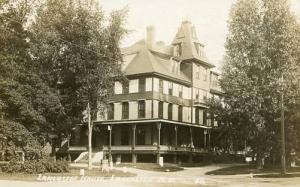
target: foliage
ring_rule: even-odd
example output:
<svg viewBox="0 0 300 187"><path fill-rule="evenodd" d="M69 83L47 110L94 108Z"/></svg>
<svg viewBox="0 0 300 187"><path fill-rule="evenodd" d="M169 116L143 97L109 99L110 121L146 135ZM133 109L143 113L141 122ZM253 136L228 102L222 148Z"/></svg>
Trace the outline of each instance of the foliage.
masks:
<svg viewBox="0 0 300 187"><path fill-rule="evenodd" d="M228 128L233 131L232 134L236 134L240 131L239 137L244 138L257 156L259 162L264 156L278 157L279 153L280 139L280 103L281 93L284 92L284 101L286 117L287 131L293 125L293 129L300 124L292 115L297 112L299 104L299 80L300 45L299 24L293 14L290 12L287 0L239 0L234 5L231 11L229 22L229 32L226 43L226 55L220 84L225 93L224 98L225 108L219 107L219 114L221 118L226 118L221 128ZM286 147L289 151L297 145L291 143ZM284 78L284 83L280 82L282 74ZM292 141L291 142L295 141L295 135Z"/></svg>
<svg viewBox="0 0 300 187"><path fill-rule="evenodd" d="M54 161L53 159L47 158L42 158L44 159L36 160L27 160L23 162L21 162L18 160L14 159L6 163L1 163L0 168L0 172L11 173L20 173L35 174L51 172L52 173L58 173L69 172L69 166L67 161L63 160Z"/></svg>
<svg viewBox="0 0 300 187"><path fill-rule="evenodd" d="M43 156L43 153L41 151L42 147L36 139L24 126L19 123L14 122L10 121L0 120L0 126L1 150L5 152L7 158L6 159L10 160L17 159L18 155L19 154L15 151L23 151L25 154L26 159L31 159L38 158ZM32 155L34 156L29 156Z"/></svg>
<svg viewBox="0 0 300 187"><path fill-rule="evenodd" d="M8 2L0 12L0 74L0 111L1 116L5 121L15 123L13 122L19 123L18 127L23 126L37 139L42 140L47 138L47 134L52 133L55 126L59 126L63 115L63 109L60 103L59 99L56 95L55 90L51 89L41 78L38 74L38 71L32 63L32 60L29 51L29 38L31 34L26 30L24 25L27 23L27 18L30 12L28 6L24 3L12 4ZM16 128L16 131L25 129Z"/></svg>
<svg viewBox="0 0 300 187"><path fill-rule="evenodd" d="M89 102L92 109L94 119L97 112L103 108L112 92L115 77L122 76L120 65L122 60L119 45L120 40L127 31L123 28L125 11L114 11L108 19L104 16L104 12L99 8L95 7L91 4L83 5L71 0L48 0L46 3L41 5L37 12L36 20L30 29L33 34L31 48L31 52L34 57L34 63L38 64L41 74L51 87L57 89L60 93L59 97L67 117L66 124L69 126L80 123L82 118L82 112Z"/></svg>
<svg viewBox="0 0 300 187"><path fill-rule="evenodd" d="M81 123L82 113L88 101L92 107L94 119L99 110L103 109L112 92L114 79L123 77L120 68L122 60L119 43L126 32L124 25L125 10L115 11L106 19L102 10L92 3L81 3L77 1L69 0L21 1L8 1L1 1L0 10L0 130L0 141L3 142L2 148L11 159L17 156L15 150L23 150L29 159L40 159L45 156L40 151L45 141L49 141L49 136L53 134L60 135L68 132L74 124ZM37 163L31 166L32 161L28 161L27 171L34 171ZM58 166L48 166L54 171L65 170Z"/></svg>

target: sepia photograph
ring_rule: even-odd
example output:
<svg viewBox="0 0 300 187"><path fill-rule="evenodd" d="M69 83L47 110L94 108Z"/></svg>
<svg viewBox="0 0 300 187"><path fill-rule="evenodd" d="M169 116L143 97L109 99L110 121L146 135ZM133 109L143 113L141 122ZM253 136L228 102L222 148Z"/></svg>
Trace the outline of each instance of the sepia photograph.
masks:
<svg viewBox="0 0 300 187"><path fill-rule="evenodd" d="M0 186L7 187L97 187L101 186L118 187L265 187L300 187L300 0L0 0Z"/></svg>

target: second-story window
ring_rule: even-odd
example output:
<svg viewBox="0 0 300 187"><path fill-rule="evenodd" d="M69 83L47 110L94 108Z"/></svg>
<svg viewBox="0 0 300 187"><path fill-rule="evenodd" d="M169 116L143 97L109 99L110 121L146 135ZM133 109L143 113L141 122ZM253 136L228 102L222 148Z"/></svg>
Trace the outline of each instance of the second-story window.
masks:
<svg viewBox="0 0 300 187"><path fill-rule="evenodd" d="M180 85L178 86L179 96L181 99L183 96L183 87L184 86Z"/></svg>
<svg viewBox="0 0 300 187"><path fill-rule="evenodd" d="M195 100L198 101L199 99L199 91L200 90L196 89L195 94Z"/></svg>
<svg viewBox="0 0 300 187"><path fill-rule="evenodd" d="M178 107L178 121L182 122L182 118L183 108L180 104Z"/></svg>
<svg viewBox="0 0 300 187"><path fill-rule="evenodd" d="M113 120L114 118L114 103L110 103L108 107L108 120Z"/></svg>
<svg viewBox="0 0 300 187"><path fill-rule="evenodd" d="M203 125L207 125L207 111L205 109L203 112Z"/></svg>
<svg viewBox="0 0 300 187"><path fill-rule="evenodd" d="M168 93L169 95L173 95L173 84L174 83L170 82L168 84Z"/></svg>
<svg viewBox="0 0 300 187"><path fill-rule="evenodd" d="M199 124L200 120L199 122L199 108L196 108L195 113L195 123L198 124Z"/></svg>
<svg viewBox="0 0 300 187"><path fill-rule="evenodd" d="M128 119L129 117L129 103L127 102L123 102L122 105L122 119Z"/></svg>
<svg viewBox="0 0 300 187"><path fill-rule="evenodd" d="M168 120L172 120L173 116L173 106L170 102L168 105Z"/></svg>
<svg viewBox="0 0 300 187"><path fill-rule="evenodd" d="M163 116L163 102L161 101L160 100L158 108L158 112L159 118L161 118L162 120Z"/></svg>
<svg viewBox="0 0 300 187"><path fill-rule="evenodd" d="M139 92L142 92L140 93L145 92L145 85L146 79L144 78L140 78L139 81Z"/></svg>
<svg viewBox="0 0 300 187"><path fill-rule="evenodd" d="M142 100L138 102L138 117L141 118L145 118L145 102L146 101Z"/></svg>
<svg viewBox="0 0 300 187"><path fill-rule="evenodd" d="M123 84L123 94L128 94L129 92L129 81L124 83Z"/></svg>

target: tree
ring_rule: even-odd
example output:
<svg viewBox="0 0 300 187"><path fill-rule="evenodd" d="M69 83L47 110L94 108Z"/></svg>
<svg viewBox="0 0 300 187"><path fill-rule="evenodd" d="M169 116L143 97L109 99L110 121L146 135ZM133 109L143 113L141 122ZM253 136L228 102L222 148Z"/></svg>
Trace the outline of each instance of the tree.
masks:
<svg viewBox="0 0 300 187"><path fill-rule="evenodd" d="M71 0L47 0L37 11L36 21L31 28L31 32L34 33L32 38L31 53L34 57L34 61L40 71L40 76L43 76L45 81L53 88L59 90L59 97L67 117L64 127L67 134L73 125L81 123L83 117L82 112L88 107L89 119L95 120L98 115L103 115L108 99L113 92L113 88L115 79L126 80L121 71L122 56L119 46L120 41L127 31L123 27L126 10L113 11L107 20L103 12L94 2L84 4ZM92 125L89 120L88 126L89 148L89 168L91 168L91 147Z"/></svg>
<svg viewBox="0 0 300 187"><path fill-rule="evenodd" d="M279 156L278 149L280 140L279 136L280 130L279 126L280 116L280 94L284 91L285 98L284 103L287 116L286 122L292 119L290 117L295 111L296 105L299 105L299 45L299 26L294 15L290 12L287 0L239 0L234 5L231 11L229 22L229 32L226 43L226 55L220 84L225 93L224 100L227 105L229 112L242 115L245 120L243 127L244 136L248 139L253 150L257 155L258 167L262 167L262 161L266 156L275 155ZM283 74L285 81L283 85L280 81L280 78ZM289 126L293 123L288 123Z"/></svg>
<svg viewBox="0 0 300 187"><path fill-rule="evenodd" d="M49 87L38 75L38 70L33 66L31 57L29 52L30 50L29 40L31 33L24 27L28 22L28 17L30 13L30 6L25 2L15 2L7 1L1 4L0 17L0 103L1 127L2 137L6 138L10 137L9 133L5 129L13 129L13 134L18 134L23 142L28 139L32 139L32 145L38 143L43 143L49 134L53 133L56 126L60 126L60 119L63 115L62 107L58 98L54 90ZM11 149L9 146L17 145L19 149L26 151L26 145L20 144L13 137L11 142L2 150ZM34 150L39 151L39 149Z"/></svg>
<svg viewBox="0 0 300 187"><path fill-rule="evenodd" d="M34 33L31 40L31 52L34 57L34 63L38 65L40 70L40 74L51 87L59 91L60 100L63 106L68 119L67 123L69 126L80 123L82 119L82 113L85 109L88 103L90 103L93 119L95 119L98 112L103 110L106 103L112 92L114 81L116 77L122 77L120 66L122 61L122 57L119 47L119 43L126 32L124 28L124 17L126 13L124 10L112 12L108 19L105 18L103 11L92 3L82 4L72 0L47 0L37 11L37 17L31 28L31 32Z"/></svg>

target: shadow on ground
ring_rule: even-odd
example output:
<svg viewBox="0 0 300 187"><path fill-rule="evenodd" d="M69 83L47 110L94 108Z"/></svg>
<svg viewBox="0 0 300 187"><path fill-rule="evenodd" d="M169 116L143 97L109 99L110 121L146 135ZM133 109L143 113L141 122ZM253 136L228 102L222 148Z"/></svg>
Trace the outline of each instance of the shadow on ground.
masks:
<svg viewBox="0 0 300 187"><path fill-rule="evenodd" d="M183 170L185 169L174 164L164 164L164 166L162 167L156 164L150 163L138 163L134 164L130 163L123 163L117 166L118 167L132 167L138 169L146 170L150 171L165 172L174 172Z"/></svg>
<svg viewBox="0 0 300 187"><path fill-rule="evenodd" d="M283 178L296 177L300 177L300 167L297 167L288 169L288 174L284 175L280 175L281 169L277 167L272 167L261 169L256 169L255 165L250 164L248 165L244 165L232 166L214 170L204 173L207 175L238 175L249 174L253 174L253 177L266 178Z"/></svg>

